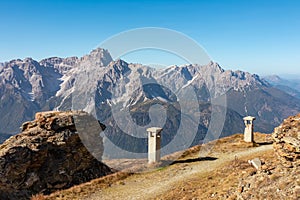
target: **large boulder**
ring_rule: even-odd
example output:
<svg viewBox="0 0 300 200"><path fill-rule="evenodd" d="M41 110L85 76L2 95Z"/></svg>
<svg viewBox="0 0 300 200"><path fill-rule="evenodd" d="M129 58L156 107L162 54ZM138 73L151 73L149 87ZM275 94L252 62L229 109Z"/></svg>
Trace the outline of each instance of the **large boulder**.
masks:
<svg viewBox="0 0 300 200"><path fill-rule="evenodd" d="M47 194L60 189L64 189L111 173L111 169L101 162L94 158L94 153L100 159L103 151L103 143L99 133L106 127L94 118L86 113L81 111L68 111L66 112L45 112L37 113L34 121L24 123L21 128L23 132L11 137L0 146L0 199L27 199L32 195L40 192ZM85 140L85 144L89 145L88 149L94 149L94 152L88 151L81 139ZM76 126L76 122L80 122L80 127Z"/></svg>

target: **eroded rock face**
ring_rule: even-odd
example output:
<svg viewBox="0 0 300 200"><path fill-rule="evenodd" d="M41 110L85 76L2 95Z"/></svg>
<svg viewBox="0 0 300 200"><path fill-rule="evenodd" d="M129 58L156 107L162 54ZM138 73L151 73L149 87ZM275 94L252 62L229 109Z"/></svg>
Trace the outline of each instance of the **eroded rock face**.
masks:
<svg viewBox="0 0 300 200"><path fill-rule="evenodd" d="M11 137L0 146L0 199L27 199L33 194L41 192L46 194L59 189L63 189L112 173L110 168L93 157L92 154L96 154L100 158L103 151L102 139L99 134L105 127L94 118L86 113L77 111L70 111L68 112L49 112L37 113L34 121L24 123L21 128L23 132ZM80 140L83 136L86 142L91 141L90 146L97 145L94 152L90 153ZM76 128L75 121L85 124L79 128Z"/></svg>
<svg viewBox="0 0 300 200"><path fill-rule="evenodd" d="M300 114L297 115L286 119L285 119L283 123L278 127L274 129L274 134L273 132L272 136L275 142L273 143L274 147L274 149L277 154L283 161L290 162L293 164L300 163Z"/></svg>

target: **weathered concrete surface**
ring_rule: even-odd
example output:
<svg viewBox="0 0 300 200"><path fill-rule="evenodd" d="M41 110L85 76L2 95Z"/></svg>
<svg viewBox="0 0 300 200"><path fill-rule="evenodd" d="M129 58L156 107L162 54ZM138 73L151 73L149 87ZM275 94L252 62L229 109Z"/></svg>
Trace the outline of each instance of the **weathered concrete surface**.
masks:
<svg viewBox="0 0 300 200"><path fill-rule="evenodd" d="M253 133L254 127L253 122L255 119L255 117L248 116L243 118L245 124L244 137L244 141L247 142L253 142L254 138L253 140Z"/></svg>
<svg viewBox="0 0 300 200"><path fill-rule="evenodd" d="M160 155L161 147L161 134L162 128L157 127L147 128L148 136L148 163L153 163L158 162L160 161L161 153Z"/></svg>

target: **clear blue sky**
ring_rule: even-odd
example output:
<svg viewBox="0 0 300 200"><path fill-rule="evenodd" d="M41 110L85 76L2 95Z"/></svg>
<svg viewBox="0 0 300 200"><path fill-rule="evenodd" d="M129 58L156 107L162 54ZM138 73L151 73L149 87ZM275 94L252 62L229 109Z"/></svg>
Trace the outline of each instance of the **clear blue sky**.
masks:
<svg viewBox="0 0 300 200"><path fill-rule="evenodd" d="M176 30L185 34L192 38L205 48L209 55L225 69L239 69L263 75L268 74L300 74L300 1L294 0L235 0L169 1L164 0L158 1L114 1L70 0L52 1L46 0L26 1L4 0L0 2L0 63L16 58L31 57L38 60L52 56L82 56L88 52L110 36L129 29L144 27L162 27Z"/></svg>

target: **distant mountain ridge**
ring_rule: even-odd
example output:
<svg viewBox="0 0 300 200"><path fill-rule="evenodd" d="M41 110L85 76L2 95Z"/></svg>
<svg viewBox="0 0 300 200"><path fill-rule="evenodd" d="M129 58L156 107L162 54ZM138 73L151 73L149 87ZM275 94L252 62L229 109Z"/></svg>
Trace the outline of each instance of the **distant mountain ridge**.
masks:
<svg viewBox="0 0 300 200"><path fill-rule="evenodd" d="M267 76L263 77L263 79L270 83L273 86L280 90L284 91L292 96L293 96L300 99L300 79L286 79L279 77L281 76L274 75L270 75L272 76Z"/></svg>
<svg viewBox="0 0 300 200"><path fill-rule="evenodd" d="M84 97L84 91L95 91L95 108L100 121L110 123L113 115L109 109L112 103L118 103L125 107L129 107L135 114L135 121L140 121L145 124L150 123L149 116L146 112L139 113L139 109L147 111L143 108L158 102L163 106L165 101L177 101L171 91L185 94L187 86L193 87L198 99L200 113L191 111L189 115L202 116L198 132L205 135L209 124L211 108L210 102L211 98L218 98L226 93L228 114L222 136L244 131L242 117L246 115L251 115L257 117L255 130L263 132L271 132L283 119L300 111L300 104L297 99L273 87L266 81L262 79L257 75L239 71L223 70L215 61L203 66L193 64L181 66L173 66L158 70L139 64L130 64L122 60L113 60L108 51L99 48L80 58L75 57L61 58L56 57L44 59L38 62L30 58L13 60L0 65L0 92L1 96L0 111L1 115L0 122L0 134L13 134L18 132L21 124L25 121L32 120L35 113L39 111L50 110L70 110L74 101L74 90L77 90L79 96ZM90 84L82 84L82 88L75 87L77 77L85 74L92 73L95 80ZM175 118L169 121L171 127L176 122ZM86 108L93 106L87 103ZM113 96L111 90L115 91ZM202 135L199 140L203 139ZM147 83L155 83L153 85Z"/></svg>

